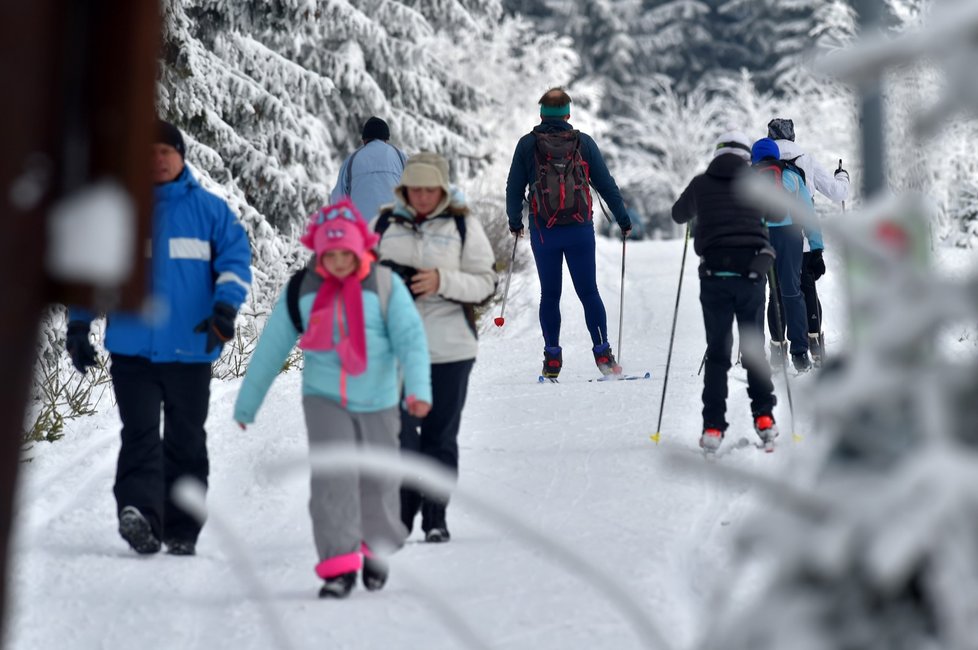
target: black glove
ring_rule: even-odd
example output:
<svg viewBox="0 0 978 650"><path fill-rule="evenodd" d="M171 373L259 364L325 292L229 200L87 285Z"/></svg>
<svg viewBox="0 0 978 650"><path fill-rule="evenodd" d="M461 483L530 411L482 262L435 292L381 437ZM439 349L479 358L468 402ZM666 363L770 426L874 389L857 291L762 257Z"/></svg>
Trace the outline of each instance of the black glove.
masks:
<svg viewBox="0 0 978 650"><path fill-rule="evenodd" d="M825 274L826 270L825 264L823 258L823 250L820 249L810 251L807 265L808 271L816 281Z"/></svg>
<svg viewBox="0 0 978 650"><path fill-rule="evenodd" d="M234 323L237 311L227 303L219 302L214 305L212 315L202 321L194 328L194 332L207 334L205 350L208 354L215 348L229 341L234 335Z"/></svg>
<svg viewBox="0 0 978 650"><path fill-rule="evenodd" d="M747 277L752 283L756 284L764 280L774 264L775 258L775 252L773 248L766 247L759 250L751 260L747 270Z"/></svg>
<svg viewBox="0 0 978 650"><path fill-rule="evenodd" d="M523 227L521 225L521 227L517 229L512 229L514 228L510 227L510 231L515 237L520 238L518 237L523 237L524 231Z"/></svg>
<svg viewBox="0 0 978 650"><path fill-rule="evenodd" d="M95 349L89 338L90 328L89 323L82 321L71 321L68 325L66 335L66 348L71 358L73 366L83 375L88 368L97 365L97 357Z"/></svg>

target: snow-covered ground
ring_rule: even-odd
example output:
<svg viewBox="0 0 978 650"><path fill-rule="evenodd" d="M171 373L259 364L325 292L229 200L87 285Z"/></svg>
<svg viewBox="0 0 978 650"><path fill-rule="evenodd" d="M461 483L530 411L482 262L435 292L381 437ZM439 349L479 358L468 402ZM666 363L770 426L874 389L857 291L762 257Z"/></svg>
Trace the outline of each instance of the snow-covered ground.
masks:
<svg viewBox="0 0 978 650"><path fill-rule="evenodd" d="M565 368L558 385L536 383L543 351L536 315L537 284L533 269L515 279L503 329L485 332L463 421L460 490L478 495L576 552L626 590L673 649L692 646L718 597L715 588L732 569L732 544L738 525L766 502L759 488L718 482L698 452L702 381L697 372L705 344L692 245L687 260L660 445L653 442L682 250L682 241L628 243L623 348L619 357L628 372L652 371L652 381L588 383L596 375L581 309L567 277L562 307ZM211 465L209 508L235 531L270 596L270 608L286 630L288 648L466 648L444 617L446 606L489 648L643 648L635 629L595 586L552 560L552 548L527 545L509 531L479 517L460 500L449 509L450 544L424 544L416 533L393 559L391 578L383 592L369 593L359 587L346 601L318 601L314 551L307 509L308 469L283 478L268 468L306 456L307 447L300 406L298 373L280 376L255 425L242 433L229 418L239 382L214 383L208 430ZM117 535L112 488L119 424L115 410L106 405L97 416L72 423L62 442L33 449L24 468L13 574L9 647L21 650L104 648L271 648L277 643L262 615L262 605L214 525L205 526L196 557L136 556ZM792 382L800 441L792 442L783 382L778 382L781 446L770 456L749 447L727 454L717 463L778 476L797 470L818 440L804 407L807 376ZM618 344L620 244L599 239L599 282L608 311L612 343ZM837 285L838 260L828 255L829 272L821 283L829 351L843 343L843 299ZM728 443L753 435L744 383L730 381Z"/></svg>

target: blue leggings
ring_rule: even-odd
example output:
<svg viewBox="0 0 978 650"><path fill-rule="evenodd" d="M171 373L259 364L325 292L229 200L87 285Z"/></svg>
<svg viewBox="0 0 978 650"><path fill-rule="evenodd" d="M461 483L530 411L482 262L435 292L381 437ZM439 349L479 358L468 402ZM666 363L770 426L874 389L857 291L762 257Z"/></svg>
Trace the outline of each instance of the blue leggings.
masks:
<svg viewBox="0 0 978 650"><path fill-rule="evenodd" d="M596 280L595 239L593 226L591 222L579 225L557 226L552 228L532 229L530 233L531 243L541 287L539 315L545 345L549 347L559 346L561 320L560 303L562 289L563 263L565 259L576 292L584 308L586 325L594 347L607 341L607 318L605 308L598 291Z"/></svg>

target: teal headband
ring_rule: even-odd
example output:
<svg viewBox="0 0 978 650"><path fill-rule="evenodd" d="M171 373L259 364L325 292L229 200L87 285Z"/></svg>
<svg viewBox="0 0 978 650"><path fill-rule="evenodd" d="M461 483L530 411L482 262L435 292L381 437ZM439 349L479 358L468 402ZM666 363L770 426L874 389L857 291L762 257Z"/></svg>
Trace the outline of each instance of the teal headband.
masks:
<svg viewBox="0 0 978 650"><path fill-rule="evenodd" d="M568 103L567 105L554 107L550 106L541 105L540 113L541 117L562 117L570 115L570 106Z"/></svg>

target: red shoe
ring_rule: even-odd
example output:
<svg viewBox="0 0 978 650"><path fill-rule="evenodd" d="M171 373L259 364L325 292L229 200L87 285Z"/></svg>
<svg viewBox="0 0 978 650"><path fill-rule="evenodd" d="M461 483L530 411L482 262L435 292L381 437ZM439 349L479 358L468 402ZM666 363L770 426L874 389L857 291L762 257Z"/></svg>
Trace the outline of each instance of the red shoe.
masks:
<svg viewBox="0 0 978 650"><path fill-rule="evenodd" d="M715 453L720 446L723 440L724 434L721 430L714 428L706 428L702 434L699 443L701 448L707 453Z"/></svg>

